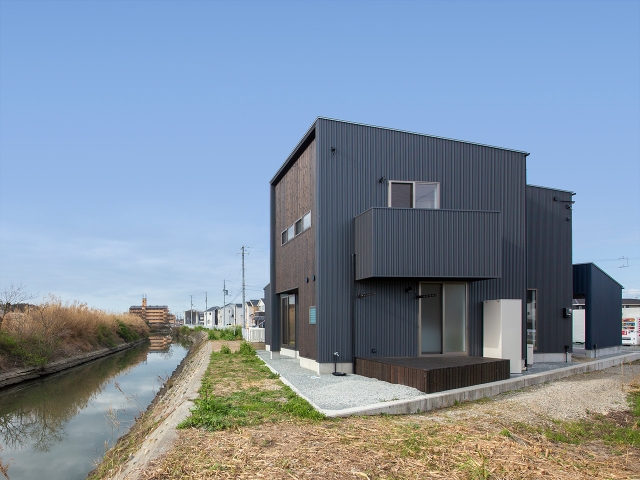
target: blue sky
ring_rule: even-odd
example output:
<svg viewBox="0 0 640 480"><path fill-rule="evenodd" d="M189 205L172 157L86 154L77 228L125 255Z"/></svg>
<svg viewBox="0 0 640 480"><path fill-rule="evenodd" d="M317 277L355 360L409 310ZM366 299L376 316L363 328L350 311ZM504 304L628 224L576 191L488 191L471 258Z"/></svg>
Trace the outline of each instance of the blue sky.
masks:
<svg viewBox="0 0 640 480"><path fill-rule="evenodd" d="M240 246L251 246L246 262L247 297L258 298L268 280L268 182L317 115L529 151L528 183L576 191L574 211L574 262L595 261L626 288L625 296L640 296L640 3L636 1L494 2L376 1L209 1L45 2L1 0L0 5L0 287L19 282L41 296L48 293L113 311L125 310L146 294L150 304L167 304L175 313L189 308L191 294L197 308L221 303L223 278L228 280L230 293L240 301Z"/></svg>

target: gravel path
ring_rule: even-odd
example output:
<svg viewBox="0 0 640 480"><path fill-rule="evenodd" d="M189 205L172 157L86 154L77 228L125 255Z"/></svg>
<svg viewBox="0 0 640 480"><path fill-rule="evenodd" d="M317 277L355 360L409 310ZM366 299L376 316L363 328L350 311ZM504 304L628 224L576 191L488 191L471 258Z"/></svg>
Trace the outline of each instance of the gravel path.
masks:
<svg viewBox="0 0 640 480"><path fill-rule="evenodd" d="M388 401L409 399L422 396L425 394L414 388L402 385L392 384L374 379L352 374L343 377L326 374L317 375L309 370L300 367L298 360L290 358L271 359L269 352L259 351L258 356L299 390L303 395L320 408L328 410L339 410L347 408L363 406Z"/></svg>

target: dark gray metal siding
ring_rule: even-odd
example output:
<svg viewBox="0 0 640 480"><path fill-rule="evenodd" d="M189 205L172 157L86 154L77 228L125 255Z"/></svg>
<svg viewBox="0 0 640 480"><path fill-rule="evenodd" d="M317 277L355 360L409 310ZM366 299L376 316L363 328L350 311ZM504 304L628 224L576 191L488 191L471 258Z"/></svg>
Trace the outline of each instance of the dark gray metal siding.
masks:
<svg viewBox="0 0 640 480"><path fill-rule="evenodd" d="M572 302L572 210L567 208L572 202L571 192L528 185L526 190L527 196L527 288L537 290L537 353L564 353L566 345L572 352L572 318L563 318L563 308L571 308ZM526 323L522 330L526 331Z"/></svg>
<svg viewBox="0 0 640 480"><path fill-rule="evenodd" d="M355 301L353 311L358 345L372 343L360 336L378 334L391 335L384 339L390 351L401 352L413 347L413 355L417 354L417 332L418 317L416 302L409 302L399 280L375 281L376 288L382 292L373 296L355 300L356 290L366 289L369 282L355 282L353 259L355 244L353 218L373 207L388 207L388 180L440 182L440 205L442 209L501 211L503 224L502 251L502 278L470 282L468 311L469 355L482 355L482 301L486 299L515 298L526 302L525 153L319 118L316 123L317 161L317 270L318 362L331 362L333 351L339 351L343 360L351 359L354 352L352 346L351 299ZM398 327L398 337L389 333L392 326ZM364 307L369 304L376 305L371 311ZM400 331L409 336L401 337Z"/></svg>
<svg viewBox="0 0 640 480"><path fill-rule="evenodd" d="M376 277L396 277L478 279L499 278L501 274L502 238L501 213L480 211L406 208L371 208L355 218L356 281Z"/></svg>
<svg viewBox="0 0 640 480"><path fill-rule="evenodd" d="M264 289L265 316L265 345L272 345L272 329L271 325L272 317L271 306L272 308L271 288L269 283Z"/></svg>
<svg viewBox="0 0 640 480"><path fill-rule="evenodd" d="M275 186L271 184L270 191L270 282L269 286L270 294L270 321L266 326L265 335L270 337L271 341L271 351L279 351L281 346L280 322L278 320L280 317L280 303L276 296L277 289L276 280L276 250L277 246L276 237L276 201Z"/></svg>
<svg viewBox="0 0 640 480"><path fill-rule="evenodd" d="M593 349L595 344L599 348L603 348L621 345L622 293L623 287L592 263L573 265L573 295L585 297L585 348Z"/></svg>

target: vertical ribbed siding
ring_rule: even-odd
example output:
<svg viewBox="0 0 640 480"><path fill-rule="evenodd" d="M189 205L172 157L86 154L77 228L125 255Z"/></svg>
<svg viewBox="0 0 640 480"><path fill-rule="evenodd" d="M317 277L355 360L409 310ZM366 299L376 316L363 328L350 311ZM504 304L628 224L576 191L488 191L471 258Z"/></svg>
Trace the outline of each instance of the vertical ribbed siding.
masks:
<svg viewBox="0 0 640 480"><path fill-rule="evenodd" d="M563 308L570 308L572 301L572 210L567 208L572 200L571 192L534 186L527 186L527 288L537 290L537 353L564 353L567 345L572 352L572 320L563 317Z"/></svg>
<svg viewBox="0 0 640 480"><path fill-rule="evenodd" d="M585 348L592 350L596 344L598 349L615 346L620 346L622 341L621 330L622 292L623 287L592 263L573 265L573 296L585 296Z"/></svg>
<svg viewBox="0 0 640 480"><path fill-rule="evenodd" d="M264 288L265 315L265 344L272 346L272 328L271 323L273 318L271 309L272 305L271 290L270 284Z"/></svg>
<svg viewBox="0 0 640 480"><path fill-rule="evenodd" d="M518 298L526 302L525 154L512 151L390 130L322 119L316 121L317 160L317 252L318 362L331 362L333 351L339 351L343 360L352 358L351 333L351 301L353 296L357 336L389 331L393 325L409 336L409 340L391 335L387 345L396 351L405 351L410 343L417 355L417 333L418 318L416 301L407 306L402 281L376 282L385 293L356 300L352 254L355 247L353 219L371 207L388 207L388 180L440 182L440 208L456 210L482 210L502 212L502 278L469 283L469 355L482 355L482 303L483 299ZM399 312L403 319L391 321L389 316L374 314L365 319L355 305L379 302L380 312ZM358 327L366 320L364 329ZM358 281L357 290L363 288Z"/></svg>
<svg viewBox="0 0 640 480"><path fill-rule="evenodd" d="M356 280L374 277L401 277L475 279L500 278L501 274L502 223L500 212L434 209L392 208L371 208L354 219L355 228Z"/></svg>

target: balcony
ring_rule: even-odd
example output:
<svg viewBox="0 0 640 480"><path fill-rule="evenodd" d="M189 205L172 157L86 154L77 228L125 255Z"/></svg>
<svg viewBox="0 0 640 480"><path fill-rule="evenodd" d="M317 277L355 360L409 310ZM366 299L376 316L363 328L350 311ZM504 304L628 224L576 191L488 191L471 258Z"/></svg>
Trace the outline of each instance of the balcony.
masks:
<svg viewBox="0 0 640 480"><path fill-rule="evenodd" d="M355 218L356 280L383 277L401 278L478 279L500 278L502 253L502 221L501 212L431 209L373 208L366 211Z"/></svg>

